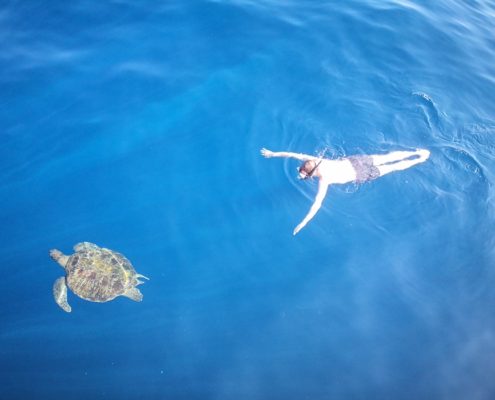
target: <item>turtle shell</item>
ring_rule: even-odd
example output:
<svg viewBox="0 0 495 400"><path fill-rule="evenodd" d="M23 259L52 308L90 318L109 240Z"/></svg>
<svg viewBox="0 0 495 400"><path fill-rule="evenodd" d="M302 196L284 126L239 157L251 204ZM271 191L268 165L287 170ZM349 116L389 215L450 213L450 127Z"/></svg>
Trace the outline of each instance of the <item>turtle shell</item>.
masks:
<svg viewBox="0 0 495 400"><path fill-rule="evenodd" d="M69 287L75 294L84 299L95 302L104 302L109 301L122 294L128 289L136 285L137 281L136 272L129 261L120 253L107 249L95 246L85 248L75 252L69 259L66 265L66 271L67 275L66 280Z"/></svg>

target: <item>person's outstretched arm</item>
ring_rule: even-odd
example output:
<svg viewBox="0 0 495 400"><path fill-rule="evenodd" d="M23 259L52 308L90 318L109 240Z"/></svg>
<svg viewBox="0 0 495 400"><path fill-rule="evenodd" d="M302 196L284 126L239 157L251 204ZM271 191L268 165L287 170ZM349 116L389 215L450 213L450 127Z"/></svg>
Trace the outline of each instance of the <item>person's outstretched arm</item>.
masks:
<svg viewBox="0 0 495 400"><path fill-rule="evenodd" d="M328 185L320 180L319 185L318 192L316 196L313 204L310 209L308 213L298 226L293 230L293 235L295 235L314 217L320 208L323 201L327 193Z"/></svg>
<svg viewBox="0 0 495 400"><path fill-rule="evenodd" d="M264 157L268 158L275 157L294 158L303 161L312 160L316 160L319 158L317 157L300 153L286 152L273 152L265 148L261 148L261 153Z"/></svg>

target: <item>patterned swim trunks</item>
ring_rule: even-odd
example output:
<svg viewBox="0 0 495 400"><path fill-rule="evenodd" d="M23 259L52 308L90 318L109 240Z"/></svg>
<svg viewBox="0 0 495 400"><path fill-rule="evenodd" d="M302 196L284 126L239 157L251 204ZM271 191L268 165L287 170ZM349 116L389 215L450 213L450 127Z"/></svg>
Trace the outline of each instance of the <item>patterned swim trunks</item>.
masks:
<svg viewBox="0 0 495 400"><path fill-rule="evenodd" d="M378 178L380 175L378 168L374 166L372 157L364 155L365 156L351 156L347 158L351 163L356 172L356 182L361 183L368 181Z"/></svg>

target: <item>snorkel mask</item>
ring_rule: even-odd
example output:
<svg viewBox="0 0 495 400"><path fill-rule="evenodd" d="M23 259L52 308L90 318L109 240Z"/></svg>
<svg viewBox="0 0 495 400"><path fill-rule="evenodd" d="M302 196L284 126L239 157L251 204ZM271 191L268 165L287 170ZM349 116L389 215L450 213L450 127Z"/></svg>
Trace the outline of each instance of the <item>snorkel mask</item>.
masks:
<svg viewBox="0 0 495 400"><path fill-rule="evenodd" d="M304 177L301 177L301 172L306 171L302 170L303 166L301 166L298 170L299 174L297 178L300 180L305 180L311 178L312 176L323 160L326 150L325 150L321 156L320 156L315 164L315 165L309 172L308 171Z"/></svg>

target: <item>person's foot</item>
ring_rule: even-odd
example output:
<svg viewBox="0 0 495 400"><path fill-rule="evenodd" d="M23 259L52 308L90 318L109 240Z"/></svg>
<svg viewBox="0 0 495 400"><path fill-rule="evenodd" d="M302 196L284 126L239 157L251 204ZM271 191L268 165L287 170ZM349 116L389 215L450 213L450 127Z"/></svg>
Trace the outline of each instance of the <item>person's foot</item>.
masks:
<svg viewBox="0 0 495 400"><path fill-rule="evenodd" d="M417 149L416 152L418 155L421 163L425 161L429 158L430 154L430 151L425 149Z"/></svg>

